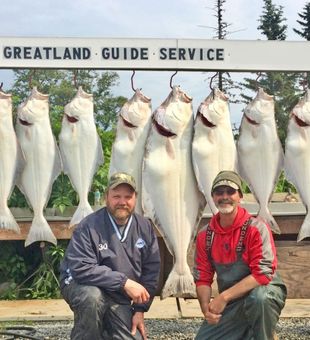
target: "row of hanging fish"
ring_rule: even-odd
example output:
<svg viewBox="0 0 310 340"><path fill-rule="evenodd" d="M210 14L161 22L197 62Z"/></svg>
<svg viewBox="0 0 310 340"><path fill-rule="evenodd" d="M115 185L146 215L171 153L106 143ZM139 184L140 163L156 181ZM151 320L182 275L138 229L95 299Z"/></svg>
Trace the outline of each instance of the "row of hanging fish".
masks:
<svg viewBox="0 0 310 340"><path fill-rule="evenodd" d="M16 135L12 121L12 101L11 94L0 93L0 225L0 229L6 229L20 232L19 227L9 209L7 203L15 183L23 193L33 210L34 215L30 229L25 242L25 247L37 241L48 241L56 245L57 241L43 214L44 209L49 199L53 183L62 170L68 175L74 188L79 196L79 205L70 222L72 226L93 211L88 202L88 194L95 173L99 165L103 163L103 152L101 143L96 131L93 110L93 95L85 93L80 87L72 101L65 106L61 131L59 137L59 149L52 132L49 115L48 95L41 93L34 87L30 96L17 108Z"/></svg>
<svg viewBox="0 0 310 340"><path fill-rule="evenodd" d="M260 88L256 97L245 109L240 129L240 135L236 146L231 127L228 99L222 91L215 89L199 107L194 122L192 108L192 99L178 87L174 87L165 101L151 114L151 101L138 90L124 106L120 113L117 128L116 138L112 148L112 155L110 167L110 174L116 171L126 171L133 174L138 184L139 211L152 220L162 235L168 248L174 259L174 265L161 293L162 298L172 295L177 296L195 295L195 287L187 260L187 253L194 236L206 201L214 215L217 211L211 196L211 188L214 177L220 170L237 170L246 181L259 204L259 215L268 222L275 233L280 233L280 229L269 210L268 205L279 175L284 163L284 155L277 133L274 114L274 99ZM289 177L298 189L306 206L310 203L310 168L308 152L310 148L309 131L304 128L310 124L310 96L308 95L294 108L288 130L285 161ZM310 220L307 216L298 236L298 241L310 235ZM296 124L296 117L305 123Z"/></svg>

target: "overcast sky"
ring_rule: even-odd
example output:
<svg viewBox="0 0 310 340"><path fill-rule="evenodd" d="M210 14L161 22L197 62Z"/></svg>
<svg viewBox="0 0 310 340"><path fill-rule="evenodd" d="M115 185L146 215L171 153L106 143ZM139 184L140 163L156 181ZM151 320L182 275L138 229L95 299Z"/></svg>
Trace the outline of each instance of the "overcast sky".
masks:
<svg viewBox="0 0 310 340"><path fill-rule="evenodd" d="M216 0L159 0L153 1L141 0L1 0L0 23L0 36L15 36L19 37L36 36L63 37L144 38L211 39L216 35L213 30L202 26L216 26L216 20L213 9ZM224 20L231 24L229 31L239 31L229 35L227 39L243 39L248 40L265 39L257 30L259 17L262 13L263 0L227 0L225 4ZM169 94L170 89L169 83L172 72L142 71L136 71L135 86L141 88L143 93L151 98L153 109L159 106ZM174 79L174 84L180 85L193 99L194 110L210 92L208 79L212 74L197 72L179 72ZM287 19L288 31L288 40L301 40L293 31L293 27L300 28L296 22L298 15L308 1L302 0L273 0L274 4L283 6L284 15ZM131 72L127 71L120 71L120 86L114 90L116 94L131 98L132 94L130 82ZM4 82L3 89L6 90L11 84L13 72L0 70L0 81ZM242 107L231 105L232 123L239 123L242 113ZM233 77L240 77L240 74L234 74Z"/></svg>

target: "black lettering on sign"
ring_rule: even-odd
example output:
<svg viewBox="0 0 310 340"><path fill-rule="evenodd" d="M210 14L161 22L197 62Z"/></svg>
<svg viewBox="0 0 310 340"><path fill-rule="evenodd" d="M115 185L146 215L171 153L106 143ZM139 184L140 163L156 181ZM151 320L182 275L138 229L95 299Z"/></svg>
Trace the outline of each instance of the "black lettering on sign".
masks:
<svg viewBox="0 0 310 340"><path fill-rule="evenodd" d="M162 60L166 60L167 58L167 53L166 55L167 49L165 48L160 48L160 54L159 58Z"/></svg>

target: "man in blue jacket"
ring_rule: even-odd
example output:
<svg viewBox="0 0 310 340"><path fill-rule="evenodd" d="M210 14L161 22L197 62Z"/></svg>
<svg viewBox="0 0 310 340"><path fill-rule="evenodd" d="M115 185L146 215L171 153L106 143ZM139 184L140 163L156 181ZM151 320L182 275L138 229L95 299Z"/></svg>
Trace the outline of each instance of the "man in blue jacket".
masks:
<svg viewBox="0 0 310 340"><path fill-rule="evenodd" d="M150 307L157 288L160 268L160 261L159 250L156 236L150 221L134 212L136 200L136 185L132 176L124 173L115 173L109 180L106 196L106 206L88 216L79 223L73 234L60 267L61 277L61 291L64 298L74 313L74 326L71 333L71 339L76 340L118 339L146 339L146 333L144 323L144 314Z"/></svg>

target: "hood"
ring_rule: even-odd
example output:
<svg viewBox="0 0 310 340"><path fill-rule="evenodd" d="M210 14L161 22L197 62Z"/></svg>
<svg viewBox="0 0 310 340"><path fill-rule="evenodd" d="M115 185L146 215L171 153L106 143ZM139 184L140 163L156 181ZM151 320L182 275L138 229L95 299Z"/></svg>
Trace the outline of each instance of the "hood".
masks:
<svg viewBox="0 0 310 340"><path fill-rule="evenodd" d="M212 219L211 218L210 225L211 229L216 233L223 234L227 234L231 233L235 230L242 227L246 220L251 217L247 210L239 206L238 207L238 211L234 221L232 225L224 228L219 224L219 219L220 217L218 212Z"/></svg>

